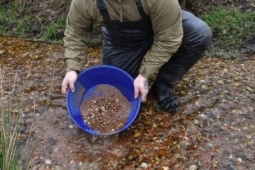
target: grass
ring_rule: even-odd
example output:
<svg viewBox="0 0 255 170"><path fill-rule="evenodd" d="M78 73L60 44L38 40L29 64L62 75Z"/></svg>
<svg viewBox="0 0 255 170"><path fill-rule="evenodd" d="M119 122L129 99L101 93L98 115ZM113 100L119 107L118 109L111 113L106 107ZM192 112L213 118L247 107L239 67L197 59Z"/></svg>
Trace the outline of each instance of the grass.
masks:
<svg viewBox="0 0 255 170"><path fill-rule="evenodd" d="M14 89L6 91L4 89L2 85L3 85L3 79L4 75L1 71L1 84L0 89L1 87L0 106L1 110L0 111L0 160L0 169L3 170L14 170L18 169L18 164L17 153L19 133L19 123L20 115L22 115L20 105L19 103L17 106L12 105L12 101L11 100L13 96L13 91Z"/></svg>
<svg viewBox="0 0 255 170"><path fill-rule="evenodd" d="M1 5L0 8L0 34L7 35L13 35L23 37L25 37L30 34L31 28L29 24L29 19L26 15L27 11L25 8L23 9L18 6L14 5Z"/></svg>
<svg viewBox="0 0 255 170"><path fill-rule="evenodd" d="M244 40L247 40L247 37L250 38L255 35L255 10L253 10L242 12L240 8L234 7L217 7L215 8L204 15L202 17L203 20L208 23L208 24L212 29L214 36L215 41L214 42L214 48L218 51L224 50L227 51L233 51L235 52L240 46Z"/></svg>
<svg viewBox="0 0 255 170"><path fill-rule="evenodd" d="M19 140L21 136L20 125L21 125L20 121L23 117L25 115L24 110L24 106L23 95L24 97L23 88L19 85L17 85L16 80L20 76L16 73L12 81L10 77L6 79L4 71L0 67L0 170L27 170L30 168L30 164L32 160L32 155L37 145L32 146L32 148L28 148L28 145L31 138L32 133L32 128L34 124L34 117L26 135L26 140L24 149L22 154L18 154L19 146ZM46 111L51 97L48 97L42 117L42 122L46 114ZM36 103L31 103L32 107L34 110L33 116L35 114ZM27 73L27 78L24 82L24 87L26 86L30 72ZM49 93L51 94L52 84ZM40 131L43 127L38 127ZM8 87L6 82L10 82L9 83ZM53 83L53 77L52 82Z"/></svg>
<svg viewBox="0 0 255 170"><path fill-rule="evenodd" d="M0 169L3 170L14 170L18 169L17 148L18 137L19 135L18 128L18 124L19 116L15 118L13 119L15 119L14 123L11 122L11 118L10 117L13 110L9 109L3 109L1 106L1 124L0 131L1 131L0 138Z"/></svg>
<svg viewBox="0 0 255 170"><path fill-rule="evenodd" d="M22 37L31 38L36 40L51 41L62 41L63 36L64 34L66 14L63 13L59 15L57 19L51 22L52 21L47 20L43 14L31 14L29 7L23 7L14 3L10 3L12 4L5 5L1 5L0 8L0 34L3 35L8 35Z"/></svg>
<svg viewBox="0 0 255 170"><path fill-rule="evenodd" d="M64 33L65 26L66 16L67 15L63 14L59 16L56 21L45 27L44 28L42 32L42 34L41 39L47 41L51 41L62 40Z"/></svg>

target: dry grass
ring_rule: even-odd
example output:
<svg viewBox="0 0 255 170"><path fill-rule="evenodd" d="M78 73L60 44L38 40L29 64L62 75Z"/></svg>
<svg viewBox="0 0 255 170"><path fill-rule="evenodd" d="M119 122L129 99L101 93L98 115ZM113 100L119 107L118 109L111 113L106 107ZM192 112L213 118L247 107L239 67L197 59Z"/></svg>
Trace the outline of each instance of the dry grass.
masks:
<svg viewBox="0 0 255 170"><path fill-rule="evenodd" d="M0 169L5 170L14 170L18 169L17 148L18 144L17 146L19 135L19 121L21 113L20 107L19 103L17 106L12 105L11 99L12 99L14 92L15 85L15 81L14 79L14 84L9 87L13 87L6 90L7 89L3 87L4 76L5 76L4 72L0 69L0 76L1 74L0 81L0 109L1 107L0 114Z"/></svg>
<svg viewBox="0 0 255 170"><path fill-rule="evenodd" d="M29 166L32 160L33 148L30 153L25 153L20 156L18 155L19 139L21 134L20 129L21 122L20 121L24 115L23 100L23 96L24 94L22 90L24 85L27 81L29 76L28 75L23 85L18 85L17 81L18 73L13 76L5 76L5 72L0 68L0 170L16 170L20 169L25 170L29 169ZM33 125L33 121L27 136L27 141L25 145L27 146L32 132L31 130ZM24 162L19 161L21 157L26 155L29 158ZM31 74L29 70L27 74L27 75ZM25 149L26 152L29 151Z"/></svg>

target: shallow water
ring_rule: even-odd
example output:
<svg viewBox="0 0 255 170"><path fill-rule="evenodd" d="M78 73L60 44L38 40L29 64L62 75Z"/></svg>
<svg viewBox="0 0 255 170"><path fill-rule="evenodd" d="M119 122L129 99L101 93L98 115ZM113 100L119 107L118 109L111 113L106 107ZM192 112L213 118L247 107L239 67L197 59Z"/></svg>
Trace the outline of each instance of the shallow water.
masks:
<svg viewBox="0 0 255 170"><path fill-rule="evenodd" d="M65 104L65 96L60 93L61 83L64 76L63 50L61 46L26 41L22 39L11 37L0 37L0 55L2 91L2 97L11 97L13 108L22 102L22 118L20 122L21 131L19 152L21 160L28 160L30 150L34 149L31 169L119 169L179 169L224 169L228 170L241 169L255 169L255 149L254 145L255 139L255 83L254 56L244 61L210 58L201 59L176 85L175 90L181 104L177 114L168 114L154 109L155 100L149 95L147 103L142 105L139 115L130 127L120 134L102 137L92 136L80 130L72 121L67 112ZM89 48L91 59L85 67L99 64L100 58L100 47ZM31 129L31 136L27 138Z"/></svg>

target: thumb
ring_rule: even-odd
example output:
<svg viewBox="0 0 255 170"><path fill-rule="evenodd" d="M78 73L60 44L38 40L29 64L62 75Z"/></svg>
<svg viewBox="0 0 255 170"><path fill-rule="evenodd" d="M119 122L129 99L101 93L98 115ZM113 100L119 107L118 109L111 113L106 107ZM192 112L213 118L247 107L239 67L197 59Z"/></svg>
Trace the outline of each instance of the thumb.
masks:
<svg viewBox="0 0 255 170"><path fill-rule="evenodd" d="M134 86L134 97L135 99L138 98L139 92L139 90L137 86Z"/></svg>

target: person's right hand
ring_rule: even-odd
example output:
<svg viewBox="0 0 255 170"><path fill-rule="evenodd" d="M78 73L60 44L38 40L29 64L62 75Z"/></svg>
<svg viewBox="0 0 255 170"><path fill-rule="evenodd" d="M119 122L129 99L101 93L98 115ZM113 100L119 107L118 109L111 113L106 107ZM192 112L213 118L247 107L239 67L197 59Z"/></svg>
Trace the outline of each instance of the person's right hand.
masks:
<svg viewBox="0 0 255 170"><path fill-rule="evenodd" d="M66 94L69 87L71 91L74 92L75 88L74 87L74 83L76 82L78 75L76 71L68 71L65 76L62 83L62 93L65 94Z"/></svg>

